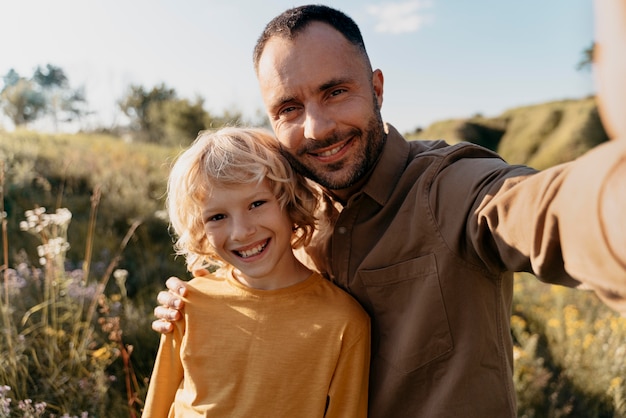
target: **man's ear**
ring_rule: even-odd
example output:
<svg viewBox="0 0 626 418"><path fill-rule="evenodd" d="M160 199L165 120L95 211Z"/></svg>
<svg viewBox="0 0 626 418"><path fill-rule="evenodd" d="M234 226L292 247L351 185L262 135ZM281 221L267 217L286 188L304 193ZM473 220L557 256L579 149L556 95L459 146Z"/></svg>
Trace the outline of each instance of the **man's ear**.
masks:
<svg viewBox="0 0 626 418"><path fill-rule="evenodd" d="M383 96L384 78L382 71L379 69L375 69L372 74L372 83L375 95L376 95L379 107L382 107L383 100Z"/></svg>

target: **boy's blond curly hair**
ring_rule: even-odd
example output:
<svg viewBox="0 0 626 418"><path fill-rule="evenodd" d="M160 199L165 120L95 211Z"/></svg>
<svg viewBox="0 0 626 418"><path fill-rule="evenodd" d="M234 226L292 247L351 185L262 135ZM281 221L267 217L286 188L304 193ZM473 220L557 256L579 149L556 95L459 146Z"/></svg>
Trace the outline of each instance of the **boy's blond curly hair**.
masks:
<svg viewBox="0 0 626 418"><path fill-rule="evenodd" d="M319 202L319 191L314 185L293 170L287 161L280 153L280 146L276 138L266 129L225 127L216 131L202 131L192 145L177 158L169 175L166 204L173 232L177 238L174 245L176 254L185 256L188 271L224 265L224 262L210 245L205 233L202 212L208 192L213 185L225 186L239 184L260 183L266 180L277 199L281 208L286 211L293 224L292 248L297 248L309 243L316 225L315 215Z"/></svg>

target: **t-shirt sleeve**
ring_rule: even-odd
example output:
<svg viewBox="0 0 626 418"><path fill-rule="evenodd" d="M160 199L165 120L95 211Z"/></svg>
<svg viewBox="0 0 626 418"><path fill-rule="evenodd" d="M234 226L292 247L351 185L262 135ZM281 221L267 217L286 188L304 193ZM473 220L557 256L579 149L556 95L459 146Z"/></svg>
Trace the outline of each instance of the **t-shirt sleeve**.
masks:
<svg viewBox="0 0 626 418"><path fill-rule="evenodd" d="M157 355L151 376L143 413L141 418L167 418L175 398L176 393L183 379L183 368L180 356L180 345L182 340L183 330L183 321L176 321L175 328L172 333L162 335Z"/></svg>

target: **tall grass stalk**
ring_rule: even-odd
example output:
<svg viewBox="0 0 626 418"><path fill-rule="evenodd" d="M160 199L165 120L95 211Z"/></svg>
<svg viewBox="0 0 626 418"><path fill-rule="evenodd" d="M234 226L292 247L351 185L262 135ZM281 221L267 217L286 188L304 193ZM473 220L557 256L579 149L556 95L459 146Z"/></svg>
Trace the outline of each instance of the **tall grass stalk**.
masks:
<svg viewBox="0 0 626 418"><path fill-rule="evenodd" d="M14 353L13 355L3 356L0 359L0 379L7 381L16 381L19 375L23 371L17 363L19 354L14 345L14 339L15 333L11 331L14 329L10 310L9 299L9 269L8 246L8 241L7 218L4 205L5 171L5 165L3 160L0 160L0 218L3 249L3 263L0 269L2 273L4 289L4 300L0 305L0 309L2 317L2 334L5 347L0 343L0 348L4 348L8 353ZM21 386L17 390L24 389Z"/></svg>
<svg viewBox="0 0 626 418"><path fill-rule="evenodd" d="M120 300L126 296L125 289L120 289L120 293L109 299L105 293L110 277L117 275L116 269L126 246L141 222L137 221L132 224L105 272L98 281L88 280L88 270L65 271L66 254L69 248L67 233L72 216L68 209L60 208L53 213L47 213L45 208L37 207L24 213L26 220L20 223L20 229L38 239L37 256L40 267L21 264L14 269L9 268L6 221L2 215L3 264L2 269L4 284L1 303L3 339L0 343L0 381L4 403L8 399L22 399L20 405L32 406L31 398L45 401L36 404L43 416L44 410L53 415L73 414L103 417L127 415L136 417L137 392L132 383L135 379L130 362L132 348L125 345L122 340ZM116 378L109 374L109 365L122 356L127 398L123 403L121 394L110 390ZM90 222L95 225L99 196L97 191L92 199ZM90 225L87 246L91 248L95 229ZM82 266L87 268L90 263L87 259ZM85 257L92 257L90 250ZM0 205L0 214L5 211Z"/></svg>
<svg viewBox="0 0 626 418"><path fill-rule="evenodd" d="M91 205L90 215L89 219L88 228L88 232L87 236L89 237L86 241L85 251L85 255L82 268L85 273L84 281L87 282L89 278L89 275L91 262L93 247L93 238L95 235L95 231L97 212L101 196L101 192L99 187L96 187L90 199Z"/></svg>

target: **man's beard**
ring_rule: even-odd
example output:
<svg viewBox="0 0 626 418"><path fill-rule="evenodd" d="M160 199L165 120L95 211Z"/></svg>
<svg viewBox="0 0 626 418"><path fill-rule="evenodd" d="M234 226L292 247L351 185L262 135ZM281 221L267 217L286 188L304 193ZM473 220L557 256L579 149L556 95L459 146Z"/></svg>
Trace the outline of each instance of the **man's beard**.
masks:
<svg viewBox="0 0 626 418"><path fill-rule="evenodd" d="M354 185L366 176L374 166L381 153L386 137L378 103L375 101L374 113L368 122L365 133L356 127L340 135L335 134L321 142L316 142L316 148L323 148L339 142L344 138L353 137L352 141L365 141L365 147L359 150L350 172L340 180L333 179L332 174L341 170L345 164L351 163L342 162L326 165L324 172L316 171L301 162L294 155L283 149L282 153L296 171L329 190L337 190L346 189ZM301 155L307 152L300 152Z"/></svg>

